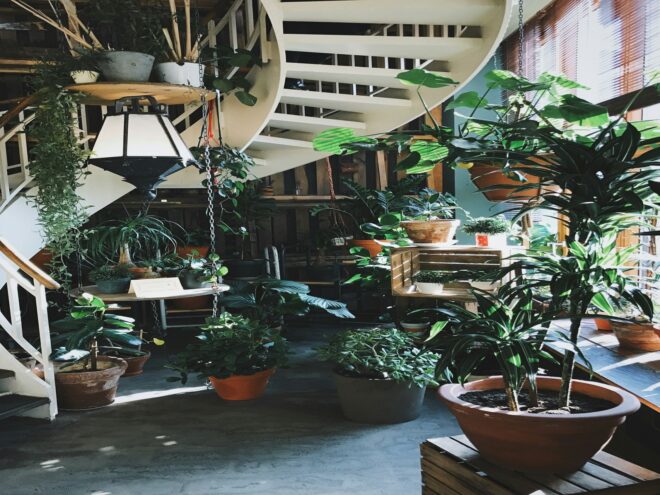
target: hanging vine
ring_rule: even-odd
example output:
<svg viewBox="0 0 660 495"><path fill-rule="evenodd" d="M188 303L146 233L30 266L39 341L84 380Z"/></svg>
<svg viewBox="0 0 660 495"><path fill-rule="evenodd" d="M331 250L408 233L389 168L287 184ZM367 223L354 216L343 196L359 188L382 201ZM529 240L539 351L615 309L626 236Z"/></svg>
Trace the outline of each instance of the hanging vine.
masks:
<svg viewBox="0 0 660 495"><path fill-rule="evenodd" d="M77 188L86 172L83 166L88 153L78 144L73 128L73 115L77 110L75 96L62 89L69 73L63 73L59 64L50 61L39 64L32 84L40 94L40 103L36 111L34 120L28 129L28 134L35 142L30 151L29 172L36 186L36 194L30 198L38 212L38 220L45 244L52 254L50 266L51 275L58 280L66 292L70 291L72 276L67 265L68 259L78 251L82 225L87 219L85 209L77 192Z"/></svg>

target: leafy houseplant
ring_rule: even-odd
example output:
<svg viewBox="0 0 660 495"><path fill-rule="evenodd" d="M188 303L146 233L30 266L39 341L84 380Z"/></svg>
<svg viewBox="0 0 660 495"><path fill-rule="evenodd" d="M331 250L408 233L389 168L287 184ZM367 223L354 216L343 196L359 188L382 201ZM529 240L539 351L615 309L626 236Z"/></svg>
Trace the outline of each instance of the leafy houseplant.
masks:
<svg viewBox="0 0 660 495"><path fill-rule="evenodd" d="M462 230L468 234L475 234L476 245L482 247L499 247L506 246L506 236L511 230L511 223L501 215L494 217L481 217L468 220Z"/></svg>
<svg viewBox="0 0 660 495"><path fill-rule="evenodd" d="M231 289L227 295L223 297L223 305L230 310L236 310L253 320L276 329L282 325L284 316L304 316L313 308L321 309L340 318L354 318L344 303L311 295L309 286L299 282L264 277L254 281L232 283Z"/></svg>
<svg viewBox="0 0 660 495"><path fill-rule="evenodd" d="M210 254L208 259L197 257L193 251L184 262L184 267L179 274L182 284L185 289L195 289L205 287L209 287L222 282L222 277L228 273L228 269L220 263L220 259L218 255L214 253Z"/></svg>
<svg viewBox="0 0 660 495"><path fill-rule="evenodd" d="M660 324L642 312L635 306L624 300L625 301L616 301L617 305L615 313L616 316L605 320L610 325L610 329L614 332L620 346L628 349L647 352L652 352L660 350Z"/></svg>
<svg viewBox="0 0 660 495"><path fill-rule="evenodd" d="M58 399L63 409L88 409L110 404L114 399L118 379L126 371L127 363L122 359L98 354L104 342L109 342L114 350L130 353L143 343L141 339L132 334L134 329L134 319L107 313L108 306L99 298L86 293L76 298L69 316L52 324L50 329L57 333L52 338L52 343L55 348L52 359L63 364L59 366L56 376Z"/></svg>
<svg viewBox="0 0 660 495"><path fill-rule="evenodd" d="M401 224L412 241L416 243L446 244L451 242L461 221L453 219L453 212L457 207L455 200L451 195L444 195L428 188L421 191L418 196L408 198L402 210L405 220Z"/></svg>
<svg viewBox="0 0 660 495"><path fill-rule="evenodd" d="M90 280L96 284L100 292L106 294L114 294L127 292L130 284L131 276L128 265L104 265L95 269L90 272Z"/></svg>
<svg viewBox="0 0 660 495"><path fill-rule="evenodd" d="M209 378L219 396L227 400L245 400L257 398L264 392L270 377L277 367L286 364L287 345L285 339L277 332L257 321L238 315L223 313L216 318L208 318L196 343L191 344L166 367L179 372L180 376L169 380L187 382L189 374L196 373L203 379Z"/></svg>
<svg viewBox="0 0 660 495"><path fill-rule="evenodd" d="M345 416L353 421L371 423L397 423L413 420L419 416L426 386L434 383L434 369L439 356L433 352L420 349L416 346L411 335L393 328L373 328L368 329L343 331L333 337L327 345L318 351L321 359L333 363L340 402Z"/></svg>
<svg viewBox="0 0 660 495"><path fill-rule="evenodd" d="M456 274L453 272L434 270L423 270L414 276L414 280L417 290L424 293L437 293L442 292L445 283L455 280Z"/></svg>

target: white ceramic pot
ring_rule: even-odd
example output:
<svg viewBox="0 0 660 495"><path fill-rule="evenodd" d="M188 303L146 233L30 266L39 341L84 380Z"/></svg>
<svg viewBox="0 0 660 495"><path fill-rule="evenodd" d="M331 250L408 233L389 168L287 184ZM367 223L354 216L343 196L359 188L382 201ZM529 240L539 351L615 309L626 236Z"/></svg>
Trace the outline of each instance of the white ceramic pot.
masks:
<svg viewBox="0 0 660 495"><path fill-rule="evenodd" d="M112 82L144 82L148 81L152 70L155 57L151 55L139 52L123 51L106 51L103 60L99 62L100 70L106 80Z"/></svg>
<svg viewBox="0 0 660 495"><path fill-rule="evenodd" d="M401 326L404 331L414 333L421 333L425 332L428 328L430 324L427 322L409 322L401 321Z"/></svg>
<svg viewBox="0 0 660 495"><path fill-rule="evenodd" d="M200 68L198 63L186 62L182 65L175 62L166 62L155 65L155 72L156 76L159 81L171 84L184 85L194 87L202 87L203 83L200 73Z"/></svg>
<svg viewBox="0 0 660 495"><path fill-rule="evenodd" d="M442 283L417 282L415 281L416 288L419 293L437 294L443 291L444 284Z"/></svg>
<svg viewBox="0 0 660 495"><path fill-rule="evenodd" d="M99 76L99 72L88 70L80 70L76 71L71 71L70 75L76 84L82 84L93 83L97 81Z"/></svg>
<svg viewBox="0 0 660 495"><path fill-rule="evenodd" d="M477 247L503 248L507 246L507 234L492 234L476 233L475 236L475 243Z"/></svg>

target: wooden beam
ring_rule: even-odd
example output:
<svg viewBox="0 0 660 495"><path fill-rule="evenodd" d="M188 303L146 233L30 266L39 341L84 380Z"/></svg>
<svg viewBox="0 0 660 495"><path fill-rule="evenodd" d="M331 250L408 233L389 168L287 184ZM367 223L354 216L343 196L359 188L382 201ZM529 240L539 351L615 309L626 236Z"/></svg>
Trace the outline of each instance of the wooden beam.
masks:
<svg viewBox="0 0 660 495"><path fill-rule="evenodd" d="M0 22L0 30L11 31L32 31L30 30L44 31L45 29L44 23L39 21L33 21L29 22Z"/></svg>
<svg viewBox="0 0 660 495"><path fill-rule="evenodd" d="M4 58L0 58L0 67L5 65L10 66L36 65L40 62L35 59L18 59Z"/></svg>

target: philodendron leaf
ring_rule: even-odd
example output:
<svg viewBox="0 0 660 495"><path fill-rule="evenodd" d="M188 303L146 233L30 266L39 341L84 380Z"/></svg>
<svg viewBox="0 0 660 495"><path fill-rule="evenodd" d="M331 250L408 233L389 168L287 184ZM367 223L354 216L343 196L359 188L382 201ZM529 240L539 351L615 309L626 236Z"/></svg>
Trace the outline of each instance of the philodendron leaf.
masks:
<svg viewBox="0 0 660 495"><path fill-rule="evenodd" d="M227 79L222 78L218 78L213 81L213 85L214 87L222 92L228 92L234 89L235 88L235 84L231 81Z"/></svg>
<svg viewBox="0 0 660 495"><path fill-rule="evenodd" d="M469 108L473 109L486 107L490 103L486 100L481 98L481 96L475 91L467 91L469 92L462 93L454 97L452 101L446 105L446 109L465 108Z"/></svg>
<svg viewBox="0 0 660 495"><path fill-rule="evenodd" d="M253 95L246 91L239 91L235 93L235 94L238 100L242 103L247 106L253 106L257 103L257 98Z"/></svg>
<svg viewBox="0 0 660 495"><path fill-rule="evenodd" d="M354 153L356 150L347 150L342 145L347 144L351 144L359 142L376 143L376 139L357 136L352 128L334 128L323 131L316 136L313 141L313 146L316 151L328 153L336 155L339 154Z"/></svg>
<svg viewBox="0 0 660 495"><path fill-rule="evenodd" d="M426 340L427 341L433 340L447 325L450 322L446 321L439 321L435 323L434 323L430 330L429 335Z"/></svg>
<svg viewBox="0 0 660 495"><path fill-rule="evenodd" d="M438 73L427 71L419 68L399 73L396 77L404 84L409 85L422 86L432 88L440 88L458 84L460 84L449 77L443 76Z"/></svg>
<svg viewBox="0 0 660 495"><path fill-rule="evenodd" d="M605 125L609 122L609 117L607 108L589 102L572 94L567 94L560 97L558 105L548 105L541 110L541 115L547 118L560 118L572 123L578 123L583 126L594 127Z"/></svg>
<svg viewBox="0 0 660 495"><path fill-rule="evenodd" d="M492 70L485 75L485 78L488 82L489 88L499 88L514 91L523 92L545 90L550 88L551 84L546 82L535 83L510 71L504 70Z"/></svg>
<svg viewBox="0 0 660 495"><path fill-rule="evenodd" d="M589 89L588 87L576 82L569 79L565 76L560 74L552 74L547 72L543 72L539 77L537 81L545 83L550 83L559 86L563 88L572 89Z"/></svg>

